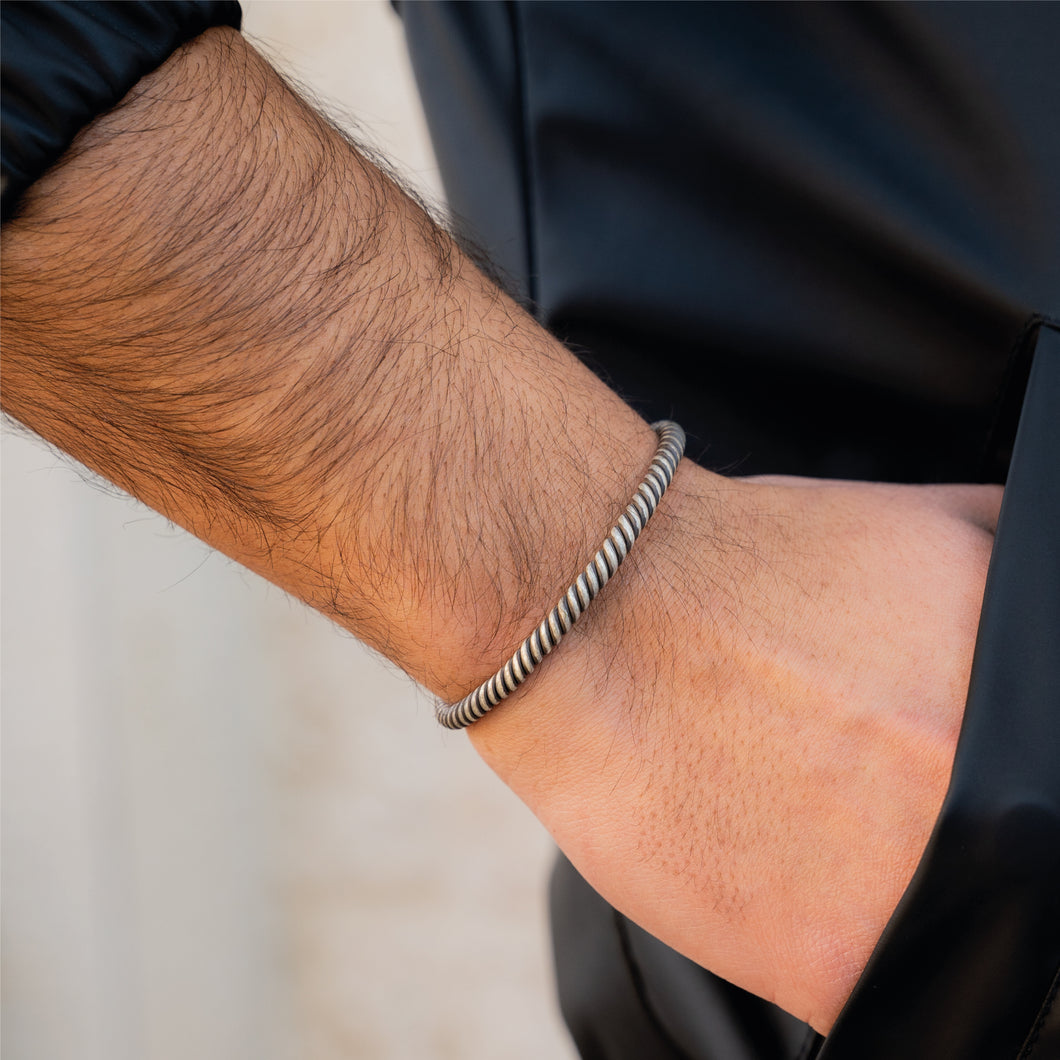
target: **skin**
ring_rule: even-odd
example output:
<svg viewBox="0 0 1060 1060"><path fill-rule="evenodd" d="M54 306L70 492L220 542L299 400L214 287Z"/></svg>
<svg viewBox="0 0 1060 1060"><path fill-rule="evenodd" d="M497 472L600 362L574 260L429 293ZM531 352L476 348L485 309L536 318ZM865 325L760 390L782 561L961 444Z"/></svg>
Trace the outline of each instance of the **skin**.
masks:
<svg viewBox="0 0 1060 1060"><path fill-rule="evenodd" d="M4 411L167 516L334 619L448 701L491 674L540 620L622 511L653 453L655 436L641 419L477 271L418 208L292 93L236 32L214 29L180 51L82 134L3 229ZM469 733L476 749L542 820L581 872L609 901L682 953L827 1031L849 993L921 855L945 792L961 717L1000 490L981 487L909 487L787 479L726 480L684 460L658 512L617 577L539 674Z"/></svg>

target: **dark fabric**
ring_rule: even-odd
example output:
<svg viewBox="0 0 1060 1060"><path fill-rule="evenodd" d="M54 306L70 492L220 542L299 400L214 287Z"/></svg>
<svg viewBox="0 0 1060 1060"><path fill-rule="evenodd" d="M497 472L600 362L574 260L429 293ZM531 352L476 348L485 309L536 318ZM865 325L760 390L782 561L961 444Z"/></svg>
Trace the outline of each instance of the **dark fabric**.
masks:
<svg viewBox="0 0 1060 1060"><path fill-rule="evenodd" d="M490 254L514 276L548 328L587 352L587 359L651 418L674 416L693 434L692 451L716 469L910 481L975 479L1005 360L1031 310L1056 310L1060 294L1060 163L1052 130L1060 125L1060 85L1048 42L1060 39L1060 5L697 4L402 4L406 30L451 205Z"/></svg>
<svg viewBox="0 0 1060 1060"><path fill-rule="evenodd" d="M1060 4L587 4L506 2L493 4L399 4L451 205L461 226L497 260L541 319L652 419L672 416L691 430L691 452L714 469L906 481L1004 481L1028 370L1028 317L1060 309ZM829 1060L916 1056L1016 1058L1009 1031L1022 1023L1035 1060L1058 1057L1056 1003L1041 980L1053 952L1051 813L1022 812L1017 801L1011 828L1028 839L1011 871L1026 870L1036 903L1017 916L1022 889L1004 883L1009 839L1000 838L988 876L1001 888L987 922L1013 926L1007 960L984 937L922 936L920 946L959 944L938 956L914 946L860 989L828 1047ZM561 1006L583 1057L621 1060L685 1055L706 1060L792 1060L819 1043L805 1028L643 938L560 859L551 892ZM1010 712L1007 693L973 689L970 716L982 717L997 744L1054 749L1060 696L1046 688L1032 710ZM964 914L978 866L957 860L951 880ZM977 807L978 857L1006 830L990 831L992 808ZM1007 506L1005 537L1011 544L1036 515ZM1056 658L1058 636L1045 625L1030 660ZM992 756L981 753L958 765L957 776L991 774ZM1060 578L1043 563L1037 592L1060 600ZM939 1027L914 996L928 971ZM1005 982L1022 944L1033 949L1026 974ZM975 1044L979 1017L1008 1027ZM1000 975L996 1010L985 983ZM1035 951L1031 923L1041 924L1042 948ZM953 1018L965 1021L948 1039L942 1033ZM887 939L906 938L897 920Z"/></svg>
<svg viewBox="0 0 1060 1060"><path fill-rule="evenodd" d="M2 217L10 218L23 191L59 158L81 128L119 102L143 75L158 67L176 48L213 25L241 26L240 4L226 0L159 0L155 2L5 2L0 7L2 31L2 129L0 135L3 180Z"/></svg>
<svg viewBox="0 0 1060 1060"><path fill-rule="evenodd" d="M804 1024L777 1008L707 972L662 943L610 907L577 872L566 858L559 854L550 884L550 912L558 991L563 1016L583 1060L609 1060L638 1057L653 1060L755 1060L766 1058L812 1060L822 1039Z"/></svg>
<svg viewBox="0 0 1060 1060"><path fill-rule="evenodd" d="M583 1060L605 1060L618 1054L666 1060L687 1060L687 1054L647 1005L643 992L643 980L629 958L622 917L591 889L561 854L554 869L550 885L550 906L559 998L563 1014ZM646 1014L647 1018L631 1022L626 1015L630 1010ZM586 1021L581 1018L583 1011L593 1011L594 1018ZM600 923L612 924L613 930L600 930Z"/></svg>

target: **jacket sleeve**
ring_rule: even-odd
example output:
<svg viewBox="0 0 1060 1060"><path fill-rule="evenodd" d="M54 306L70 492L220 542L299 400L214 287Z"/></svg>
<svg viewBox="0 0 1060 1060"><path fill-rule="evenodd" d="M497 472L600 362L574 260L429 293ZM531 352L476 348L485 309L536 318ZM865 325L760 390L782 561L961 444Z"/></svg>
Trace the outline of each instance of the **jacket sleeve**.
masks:
<svg viewBox="0 0 1060 1060"><path fill-rule="evenodd" d="M4 3L0 7L3 37L2 66L2 125L0 132L3 221L11 217L24 190L63 154L81 128L118 103L141 77L161 65L178 47L213 26L241 27L241 8L236 0L155 0L87 2L64 0Z"/></svg>

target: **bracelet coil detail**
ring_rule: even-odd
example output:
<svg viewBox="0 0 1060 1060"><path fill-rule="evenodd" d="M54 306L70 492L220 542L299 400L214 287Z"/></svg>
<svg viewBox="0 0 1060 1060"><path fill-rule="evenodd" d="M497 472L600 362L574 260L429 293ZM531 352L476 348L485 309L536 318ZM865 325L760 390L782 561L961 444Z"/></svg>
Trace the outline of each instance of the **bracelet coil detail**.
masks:
<svg viewBox="0 0 1060 1060"><path fill-rule="evenodd" d="M671 481L684 452L686 437L682 427L671 421L660 421L651 425L660 441L649 468L630 502L593 557L541 623L500 670L457 703L452 704L438 703L435 717L441 725L450 729L462 729L480 719L520 686L569 631L618 569L654 512Z"/></svg>

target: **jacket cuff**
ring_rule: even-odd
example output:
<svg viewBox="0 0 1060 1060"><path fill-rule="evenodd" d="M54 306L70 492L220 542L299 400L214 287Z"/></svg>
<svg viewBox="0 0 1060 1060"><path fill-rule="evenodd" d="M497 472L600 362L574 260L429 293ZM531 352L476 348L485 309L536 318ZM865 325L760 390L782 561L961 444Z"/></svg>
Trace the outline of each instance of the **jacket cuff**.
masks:
<svg viewBox="0 0 1060 1060"><path fill-rule="evenodd" d="M2 169L2 219L11 217L24 190L58 160L80 130L120 101L141 77L160 66L177 48L209 28L222 25L240 29L241 9L235 0L150 0L141 2L6 2L0 8L3 35L0 158Z"/></svg>

